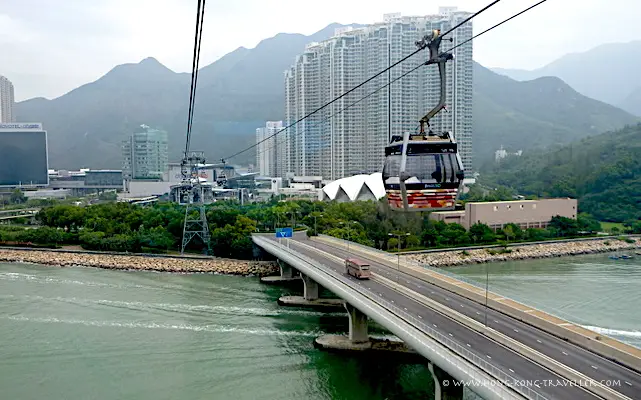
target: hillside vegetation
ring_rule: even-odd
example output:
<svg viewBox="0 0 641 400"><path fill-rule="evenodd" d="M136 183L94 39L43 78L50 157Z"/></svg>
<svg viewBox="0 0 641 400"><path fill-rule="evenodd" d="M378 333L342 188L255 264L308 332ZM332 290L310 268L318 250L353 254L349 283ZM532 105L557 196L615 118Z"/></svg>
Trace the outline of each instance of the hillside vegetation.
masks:
<svg viewBox="0 0 641 400"><path fill-rule="evenodd" d="M641 123L615 131L606 133L583 139L553 151L537 152L507 159L482 175L484 182L511 187L526 195L534 195L542 197L575 197L579 199L579 207L581 211L586 212L603 221L620 222L641 219Z"/></svg>

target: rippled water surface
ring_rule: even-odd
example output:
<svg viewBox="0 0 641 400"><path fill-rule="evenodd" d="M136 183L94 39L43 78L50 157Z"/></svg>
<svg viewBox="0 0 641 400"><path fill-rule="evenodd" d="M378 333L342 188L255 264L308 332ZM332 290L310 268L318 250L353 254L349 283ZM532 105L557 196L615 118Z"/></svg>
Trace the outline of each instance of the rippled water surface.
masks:
<svg viewBox="0 0 641 400"><path fill-rule="evenodd" d="M592 255L524 261L519 261L448 268L449 271L479 283L484 286L486 281L486 266L488 269L490 290L518 300L599 332L641 348L641 255L629 260L610 260L608 254Z"/></svg>
<svg viewBox="0 0 641 400"><path fill-rule="evenodd" d="M323 333L344 333L347 327L347 319L343 313L325 313L279 307L275 301L280 295L292 293L290 289L261 285L257 279L206 275L178 275L0 263L0 386L3 399L154 399L418 399L433 398L433 382L426 367L382 359L370 360L325 353L312 348L313 337Z"/></svg>

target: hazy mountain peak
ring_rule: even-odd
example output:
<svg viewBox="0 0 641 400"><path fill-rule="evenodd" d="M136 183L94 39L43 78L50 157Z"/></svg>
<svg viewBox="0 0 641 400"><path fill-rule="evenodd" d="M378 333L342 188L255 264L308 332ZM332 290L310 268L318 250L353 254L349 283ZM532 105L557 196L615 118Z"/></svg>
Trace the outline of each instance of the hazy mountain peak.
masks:
<svg viewBox="0 0 641 400"><path fill-rule="evenodd" d="M614 105L623 104L637 86L641 86L641 77L638 73L641 68L641 41L637 40L623 43L612 43L602 44L587 51L567 54L541 68L533 70L525 70L497 68L493 71L517 80L531 80L543 76L555 76L560 78L583 95Z"/></svg>

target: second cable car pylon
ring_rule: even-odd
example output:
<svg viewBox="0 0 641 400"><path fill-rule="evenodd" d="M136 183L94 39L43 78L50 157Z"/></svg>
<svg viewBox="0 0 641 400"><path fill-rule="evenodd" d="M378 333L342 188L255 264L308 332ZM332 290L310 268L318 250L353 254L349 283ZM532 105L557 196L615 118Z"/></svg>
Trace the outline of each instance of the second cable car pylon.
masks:
<svg viewBox="0 0 641 400"><path fill-rule="evenodd" d="M457 144L451 132L434 133L430 127L430 119L445 108L446 96L446 62L454 57L449 53L438 53L442 38L439 30L433 30L431 36L426 36L415 44L419 47L429 49L429 58L425 65L437 64L439 69L440 87L440 100L436 106L420 119L420 131L417 135L406 132L402 135L392 135L385 149L385 163L382 174L383 181L387 196L388 203L392 210L401 211L433 211L454 210L464 180L464 168L458 152ZM427 124L428 133L424 132Z"/></svg>

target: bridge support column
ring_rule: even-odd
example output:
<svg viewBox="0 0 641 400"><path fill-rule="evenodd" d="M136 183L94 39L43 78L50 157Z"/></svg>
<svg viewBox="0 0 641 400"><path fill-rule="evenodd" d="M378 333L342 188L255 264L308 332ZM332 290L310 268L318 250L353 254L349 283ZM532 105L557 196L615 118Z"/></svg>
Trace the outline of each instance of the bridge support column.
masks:
<svg viewBox="0 0 641 400"><path fill-rule="evenodd" d="M428 363L428 368L432 375L434 381L435 395L434 400L463 400L463 386L453 384L457 380L431 362Z"/></svg>
<svg viewBox="0 0 641 400"><path fill-rule="evenodd" d="M368 329L367 315L366 315L348 303L343 303L347 311L349 322L349 340L353 343L365 343L369 342Z"/></svg>
<svg viewBox="0 0 641 400"><path fill-rule="evenodd" d="M293 268L289 266L285 263L280 260L277 261L277 262L279 266L281 278L286 279L292 279L293 277Z"/></svg>
<svg viewBox="0 0 641 400"><path fill-rule="evenodd" d="M305 300L317 300L319 297L319 287L318 283L308 276L302 273L301 274L304 286L304 294L303 296Z"/></svg>

